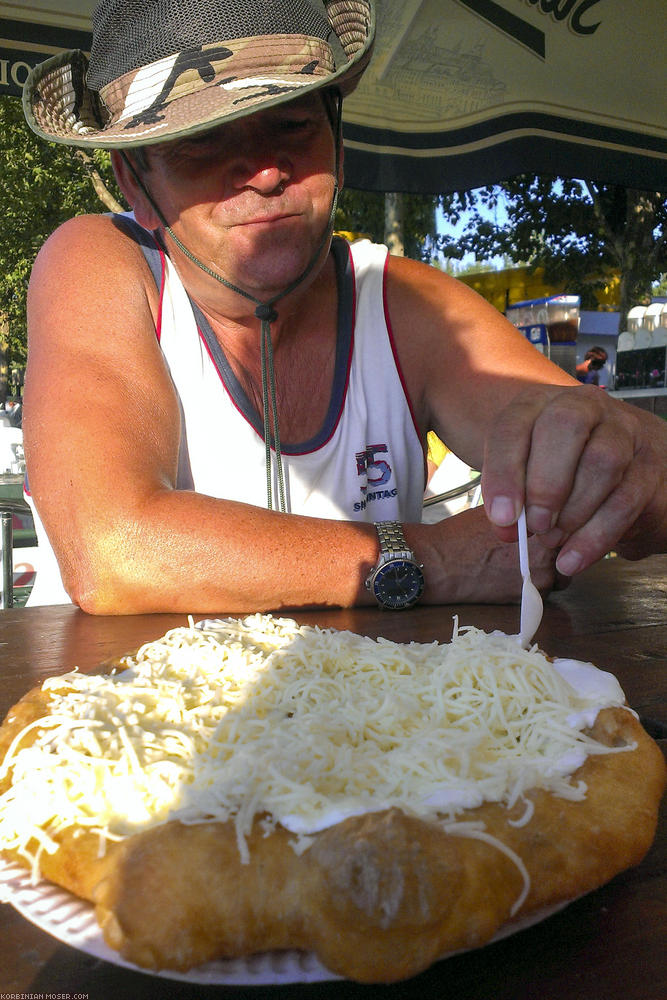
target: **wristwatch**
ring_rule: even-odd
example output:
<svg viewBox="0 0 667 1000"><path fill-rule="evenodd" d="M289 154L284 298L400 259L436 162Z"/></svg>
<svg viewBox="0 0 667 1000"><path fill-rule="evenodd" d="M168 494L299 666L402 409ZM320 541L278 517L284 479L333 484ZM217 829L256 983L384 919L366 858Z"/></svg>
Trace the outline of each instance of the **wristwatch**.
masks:
<svg viewBox="0 0 667 1000"><path fill-rule="evenodd" d="M378 562L369 574L365 582L366 587L375 597L380 607L391 610L400 610L409 608L416 604L424 589L424 577L421 566L406 543L401 524L394 521L383 521L375 523L380 543L381 551Z"/></svg>

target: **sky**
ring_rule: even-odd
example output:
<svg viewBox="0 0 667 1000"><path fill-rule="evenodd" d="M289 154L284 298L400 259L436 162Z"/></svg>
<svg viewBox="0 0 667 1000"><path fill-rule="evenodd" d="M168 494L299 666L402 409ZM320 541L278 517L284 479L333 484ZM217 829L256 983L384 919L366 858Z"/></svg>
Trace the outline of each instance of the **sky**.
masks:
<svg viewBox="0 0 667 1000"><path fill-rule="evenodd" d="M438 232L454 239L463 232L471 217L471 212L464 213L458 224L454 225L445 219L439 208L436 214L436 224ZM484 207L481 208L481 213L484 218L503 224L507 221L507 214L502 201L494 213ZM477 262L474 254L468 253L461 259L453 262L455 269L467 268ZM494 268L499 269L506 265L502 258L498 257L484 262L485 265L492 264Z"/></svg>

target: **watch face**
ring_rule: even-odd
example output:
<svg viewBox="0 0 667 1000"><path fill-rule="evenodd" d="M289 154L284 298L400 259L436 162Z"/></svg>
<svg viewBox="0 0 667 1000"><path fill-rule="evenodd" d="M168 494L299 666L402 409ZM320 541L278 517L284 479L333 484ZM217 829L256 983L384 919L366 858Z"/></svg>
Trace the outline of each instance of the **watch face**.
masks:
<svg viewBox="0 0 667 1000"><path fill-rule="evenodd" d="M410 607L417 602L424 588L424 580L422 572L418 565L413 562L403 559L393 559L378 568L373 583L373 590L379 603L390 609L402 609Z"/></svg>

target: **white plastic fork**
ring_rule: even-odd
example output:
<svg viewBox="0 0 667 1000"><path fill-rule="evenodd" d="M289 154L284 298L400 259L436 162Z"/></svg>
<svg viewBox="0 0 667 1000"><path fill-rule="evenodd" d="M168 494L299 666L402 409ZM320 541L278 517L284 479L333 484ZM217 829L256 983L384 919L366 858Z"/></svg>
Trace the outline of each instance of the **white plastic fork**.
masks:
<svg viewBox="0 0 667 1000"><path fill-rule="evenodd" d="M523 582L522 587L519 641L522 648L527 649L530 645L535 634L541 622L543 614L543 602L539 592L533 583L530 575L525 508L522 508L517 524L518 530L519 560L521 573Z"/></svg>

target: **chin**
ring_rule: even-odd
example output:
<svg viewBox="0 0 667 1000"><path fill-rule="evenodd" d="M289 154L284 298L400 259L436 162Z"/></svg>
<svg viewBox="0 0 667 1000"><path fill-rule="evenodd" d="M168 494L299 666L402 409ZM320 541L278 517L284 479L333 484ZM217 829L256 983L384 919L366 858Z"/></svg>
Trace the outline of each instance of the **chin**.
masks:
<svg viewBox="0 0 667 1000"><path fill-rule="evenodd" d="M253 246L235 255L233 265L234 278L233 282L245 290L254 292L258 297L269 298L281 291L298 278L306 270L317 248L304 240L284 235L278 238L253 240Z"/></svg>

